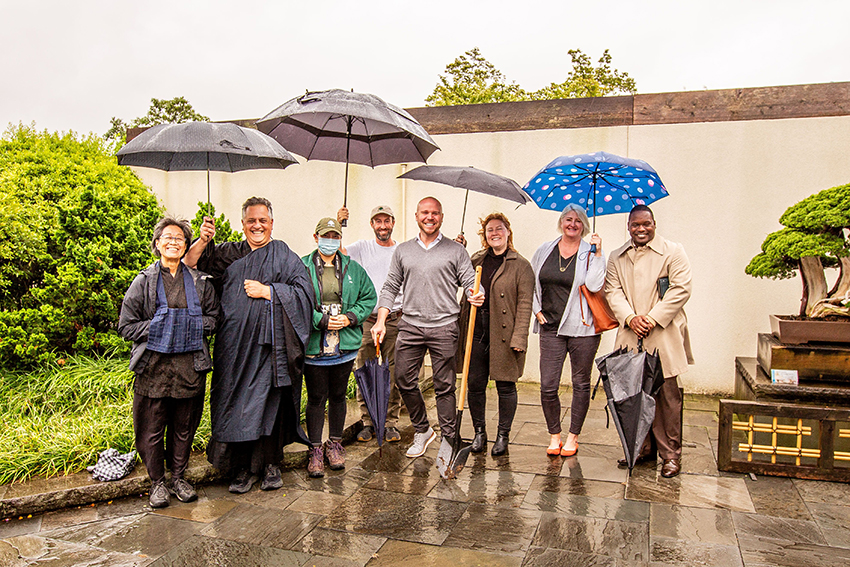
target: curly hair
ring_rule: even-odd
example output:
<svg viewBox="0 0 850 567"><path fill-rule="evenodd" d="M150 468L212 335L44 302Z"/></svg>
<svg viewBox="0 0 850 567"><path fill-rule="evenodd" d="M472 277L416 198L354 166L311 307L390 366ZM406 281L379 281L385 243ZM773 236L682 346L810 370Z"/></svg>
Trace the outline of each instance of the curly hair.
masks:
<svg viewBox="0 0 850 567"><path fill-rule="evenodd" d="M477 234L480 236L483 248L490 248L490 246L487 242L486 237L486 227L489 222L493 220L500 220L508 230L507 247L510 250L515 250L513 243L513 234L511 230L510 220L501 212L494 212L481 219L479 219L481 227Z"/></svg>

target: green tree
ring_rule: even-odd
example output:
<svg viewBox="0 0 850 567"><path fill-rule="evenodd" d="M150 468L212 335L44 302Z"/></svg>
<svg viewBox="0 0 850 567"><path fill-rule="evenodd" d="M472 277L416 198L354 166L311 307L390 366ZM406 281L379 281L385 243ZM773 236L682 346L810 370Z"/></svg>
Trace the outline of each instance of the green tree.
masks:
<svg viewBox="0 0 850 567"><path fill-rule="evenodd" d="M197 113L185 97L176 97L171 100L152 98L150 107L146 115L135 119L128 123L117 117L110 118L110 127L103 137L107 140L116 141L123 145L126 135L127 128L131 127L150 126L168 123L181 123L193 121L210 121L209 117Z"/></svg>
<svg viewBox="0 0 850 567"><path fill-rule="evenodd" d="M0 368L24 368L55 359L53 353L100 352L127 347L115 331L120 303L127 288L139 270L152 261L149 243L153 227L162 214L156 199L128 168L118 166L106 143L97 136L79 137L74 133L62 134L37 131L34 126L20 126L9 129L0 139L0 318Z"/></svg>
<svg viewBox="0 0 850 567"><path fill-rule="evenodd" d="M225 242L237 242L242 240L242 232L232 229L231 225L222 212L216 219L215 212L216 214L215 205L209 204L209 215L207 210L208 204L202 201L198 201L198 210L195 216L191 221L191 225L196 236L200 233L200 227L205 216L210 216L214 219L216 231L213 243L218 244Z"/></svg>
<svg viewBox="0 0 850 567"><path fill-rule="evenodd" d="M508 83L503 74L481 55L479 48L475 47L456 59L445 68L446 75L439 75L439 81L434 90L425 100L428 106L443 106L528 100L528 94L515 83Z"/></svg>
<svg viewBox="0 0 850 567"><path fill-rule="evenodd" d="M611 67L612 58L607 48L594 68L589 56L577 48L568 51L572 61L572 69L564 82L551 84L537 91L527 92L514 82L509 83L504 75L480 54L480 50L476 47L458 58L446 67L444 75L439 75L439 81L431 95L425 99L428 106L439 106L531 100L595 97L622 94L633 94L637 92L635 80L627 74Z"/></svg>
<svg viewBox="0 0 850 567"><path fill-rule="evenodd" d="M850 184L827 189L806 198L786 210L779 220L785 228L767 235L761 247L762 252L755 256L745 269L746 273L755 277L767 277L775 279L791 279L799 270L802 280L803 288L800 315L816 318L832 315L850 316L850 242L847 235L850 230ZM840 271L833 289L828 289L824 269L838 267Z"/></svg>
<svg viewBox="0 0 850 567"><path fill-rule="evenodd" d="M532 93L531 98L535 100L550 99L584 98L606 96L622 94L633 94L637 92L635 80L626 73L611 68L612 58L607 48L598 61L598 66L593 67L589 56L578 49L572 49L568 51L572 61L572 69L563 83L552 83L548 86Z"/></svg>

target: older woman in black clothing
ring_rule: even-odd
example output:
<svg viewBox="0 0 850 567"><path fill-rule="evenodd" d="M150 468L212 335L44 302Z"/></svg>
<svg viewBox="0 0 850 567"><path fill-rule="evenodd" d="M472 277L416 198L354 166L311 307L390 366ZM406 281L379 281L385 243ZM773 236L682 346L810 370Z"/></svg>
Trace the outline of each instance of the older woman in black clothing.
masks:
<svg viewBox="0 0 850 567"><path fill-rule="evenodd" d="M153 254L161 258L141 272L132 282L122 303L118 331L126 339L133 341L130 369L135 371L133 413L136 447L152 480L149 502L153 508L168 506L171 492L181 501L188 502L197 498L194 488L183 479L194 437L202 415L206 375L212 365L206 338L214 332L219 311L214 289L202 273L187 266L181 261L192 238L192 229L187 221L166 217L155 226L151 246ZM172 474L170 486L165 485L165 463L169 464Z"/></svg>
<svg viewBox="0 0 850 567"><path fill-rule="evenodd" d="M582 238L590 232L590 224L583 207L571 204L562 211L558 223L560 238L543 244L535 253L532 260L536 283L534 297L535 331L540 333L541 403L550 436L548 455L572 456L578 452L578 438L589 406L591 368L600 340L600 335L596 334L590 310L578 287L585 285L592 293L601 290L605 280L605 260L601 247L602 243L598 234L591 235L589 244ZM570 430L565 443L561 438L561 408L558 393L563 365L569 352L573 390ZM591 253L591 245L596 245L596 251Z"/></svg>
<svg viewBox="0 0 850 567"><path fill-rule="evenodd" d="M490 453L495 457L507 452L508 439L517 406L516 382L522 374L525 362L534 280L530 263L514 250L509 220L501 213L493 213L481 220L480 234L483 248L471 256L473 267L482 266L481 285L485 295L484 304L479 308L475 322L468 380L468 397L469 409L475 430L472 451L477 453L486 450L487 438L485 426L486 386L491 377L495 382L498 395L499 419L497 436ZM469 310L468 302L463 301L461 317L461 328L468 326ZM458 351L463 352L466 334L462 332ZM463 355L457 358L462 365Z"/></svg>

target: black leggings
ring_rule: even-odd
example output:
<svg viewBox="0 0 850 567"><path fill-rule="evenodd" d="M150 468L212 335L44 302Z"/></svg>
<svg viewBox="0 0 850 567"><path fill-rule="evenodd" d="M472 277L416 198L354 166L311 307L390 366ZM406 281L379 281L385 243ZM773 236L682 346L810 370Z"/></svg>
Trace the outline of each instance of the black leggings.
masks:
<svg viewBox="0 0 850 567"><path fill-rule="evenodd" d="M490 377L489 362L489 341L486 335L483 339L479 336L474 336L472 346L468 379L468 393L467 397L470 413L474 427L481 428L485 427L486 388ZM515 382L496 380L495 382L498 395L498 405L499 413L498 432L506 434L510 432L517 407L517 391Z"/></svg>
<svg viewBox="0 0 850 567"><path fill-rule="evenodd" d="M306 419L307 431L310 442L315 446L321 445L326 402L327 406L329 433L329 438L337 440L341 439L346 415L346 393L348 381L354 362L354 360L345 363L328 366L319 366L306 364L304 368L305 381L308 397L306 408Z"/></svg>

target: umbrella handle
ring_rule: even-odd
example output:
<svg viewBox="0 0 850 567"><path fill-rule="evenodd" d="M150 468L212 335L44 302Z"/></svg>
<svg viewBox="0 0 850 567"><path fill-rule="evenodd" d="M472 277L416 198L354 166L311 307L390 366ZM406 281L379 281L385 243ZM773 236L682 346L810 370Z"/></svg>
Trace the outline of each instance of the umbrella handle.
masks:
<svg viewBox="0 0 850 567"><path fill-rule="evenodd" d="M381 362L380 342L380 340L379 342L377 342L375 346L376 350L376 357L378 360L380 364Z"/></svg>
<svg viewBox="0 0 850 567"><path fill-rule="evenodd" d="M467 391L467 386L470 363L473 337L477 308L475 305L470 305L470 311L469 322L467 332L462 377L460 390L457 402L457 410L463 412ZM480 285L482 272L482 266L476 267L475 281L473 291L473 295L478 293Z"/></svg>

